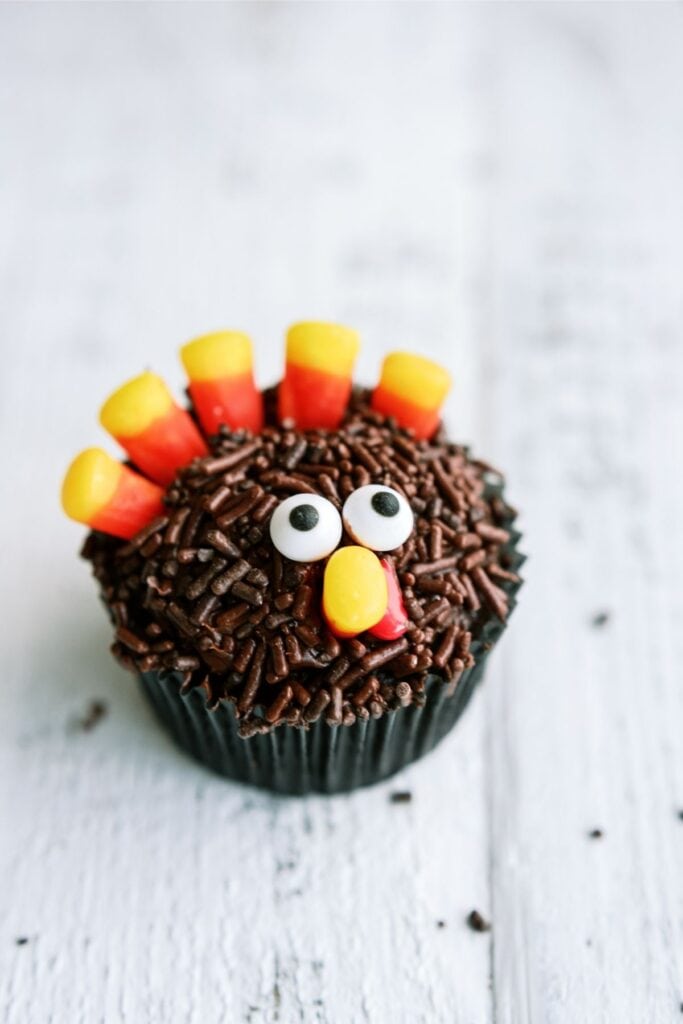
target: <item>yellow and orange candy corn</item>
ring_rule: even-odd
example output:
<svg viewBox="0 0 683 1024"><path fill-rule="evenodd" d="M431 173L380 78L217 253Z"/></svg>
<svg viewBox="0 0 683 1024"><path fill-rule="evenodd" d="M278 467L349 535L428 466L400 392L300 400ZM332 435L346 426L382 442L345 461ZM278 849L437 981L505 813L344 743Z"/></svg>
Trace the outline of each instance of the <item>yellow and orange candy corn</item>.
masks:
<svg viewBox="0 0 683 1024"><path fill-rule="evenodd" d="M384 360L380 382L372 396L372 407L383 415L395 418L399 426L412 429L417 439L426 439L433 435L439 423L441 407L451 385L450 375L443 367L419 355L395 351Z"/></svg>
<svg viewBox="0 0 683 1024"><path fill-rule="evenodd" d="M386 614L389 595L386 575L379 559L373 551L360 546L351 545L339 548L330 556L324 572L323 595L323 614L332 632L338 637L352 637L380 623Z"/></svg>
<svg viewBox="0 0 683 1024"><path fill-rule="evenodd" d="M152 520L165 511L162 502L163 492L161 488L111 457L102 449L93 447L83 451L72 462L64 478L61 497L64 510L69 517L94 529L128 540Z"/></svg>
<svg viewBox="0 0 683 1024"><path fill-rule="evenodd" d="M356 332L340 325L318 322L307 322L294 325L287 333L285 376L278 390L279 420L292 419L299 429L337 429L343 417L351 394L353 368L359 349L359 339Z"/></svg>
<svg viewBox="0 0 683 1024"><path fill-rule="evenodd" d="M238 331L220 331L196 338L181 349L181 358L189 380L189 393L204 431L208 434L215 434L222 423L233 429L245 428L256 434L263 428L263 397L254 384L252 346L248 336Z"/></svg>
<svg viewBox="0 0 683 1024"><path fill-rule="evenodd" d="M100 421L105 428L121 445L138 468L158 483L167 484L173 480L178 469L188 464L193 458L207 454L207 446L189 414L177 405L162 379L151 372L145 372L118 388L104 404L100 413Z"/></svg>

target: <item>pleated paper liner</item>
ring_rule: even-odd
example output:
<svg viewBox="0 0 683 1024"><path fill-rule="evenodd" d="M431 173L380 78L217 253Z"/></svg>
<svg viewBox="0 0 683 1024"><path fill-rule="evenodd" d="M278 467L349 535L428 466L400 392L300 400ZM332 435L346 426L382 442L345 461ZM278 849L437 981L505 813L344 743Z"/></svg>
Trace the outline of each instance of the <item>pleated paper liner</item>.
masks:
<svg viewBox="0 0 683 1024"><path fill-rule="evenodd" d="M456 724L482 677L487 658L506 626L491 615L472 640L471 650L476 663L462 674L454 690L439 676L431 675L427 678L423 704L397 708L376 719L358 720L350 726L332 726L323 718L305 728L282 725L269 732L242 739L231 701L223 701L213 710L206 707L204 691L197 689L181 692L181 674L174 672L148 672L140 675L141 686L158 717L179 746L198 761L227 778L283 794L302 795L313 792L329 794L345 792L383 780L430 752ZM515 550L521 534L513 530L506 550L513 570L518 570L525 558ZM505 582L502 587L509 598L508 621L521 583Z"/></svg>

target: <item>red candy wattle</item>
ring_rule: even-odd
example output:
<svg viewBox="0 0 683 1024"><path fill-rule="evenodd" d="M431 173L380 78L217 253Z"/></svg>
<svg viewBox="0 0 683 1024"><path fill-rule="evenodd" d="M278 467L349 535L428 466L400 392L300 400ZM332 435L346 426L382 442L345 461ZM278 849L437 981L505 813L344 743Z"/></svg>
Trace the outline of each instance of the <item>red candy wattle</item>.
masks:
<svg viewBox="0 0 683 1024"><path fill-rule="evenodd" d="M394 640L404 635L407 629L409 620L403 601L400 585L393 562L388 559L380 559L386 578L388 594L387 610L382 619L373 627L368 630L373 636L383 640Z"/></svg>

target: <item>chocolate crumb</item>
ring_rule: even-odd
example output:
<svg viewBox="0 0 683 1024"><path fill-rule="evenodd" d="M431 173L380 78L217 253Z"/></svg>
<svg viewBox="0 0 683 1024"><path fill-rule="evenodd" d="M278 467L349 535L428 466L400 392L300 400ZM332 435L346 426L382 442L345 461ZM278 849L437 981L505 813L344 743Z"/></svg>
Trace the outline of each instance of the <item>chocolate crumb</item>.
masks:
<svg viewBox="0 0 683 1024"><path fill-rule="evenodd" d="M412 793L409 791L396 791L391 793L390 798L390 803L399 804L410 803L412 800Z"/></svg>
<svg viewBox="0 0 683 1024"><path fill-rule="evenodd" d="M446 921L441 919L436 921L437 928L442 929L446 927Z"/></svg>
<svg viewBox="0 0 683 1024"><path fill-rule="evenodd" d="M482 915L478 910L473 909L467 917L466 922L470 929L477 932L487 932L491 930L491 924Z"/></svg>
<svg viewBox="0 0 683 1024"><path fill-rule="evenodd" d="M23 946L29 943L29 938L25 936L20 936L15 939L15 944L18 946Z"/></svg>
<svg viewBox="0 0 683 1024"><path fill-rule="evenodd" d="M591 619L591 626L596 629L602 628L608 624L610 620L610 613L606 611L600 611L593 615Z"/></svg>
<svg viewBox="0 0 683 1024"><path fill-rule="evenodd" d="M599 839L603 838L604 833L601 829L595 828L588 833L590 839Z"/></svg>
<svg viewBox="0 0 683 1024"><path fill-rule="evenodd" d="M100 721L105 717L108 711L107 705L104 701L98 700L92 700L85 713L78 723L81 729L86 732L90 731L95 728Z"/></svg>

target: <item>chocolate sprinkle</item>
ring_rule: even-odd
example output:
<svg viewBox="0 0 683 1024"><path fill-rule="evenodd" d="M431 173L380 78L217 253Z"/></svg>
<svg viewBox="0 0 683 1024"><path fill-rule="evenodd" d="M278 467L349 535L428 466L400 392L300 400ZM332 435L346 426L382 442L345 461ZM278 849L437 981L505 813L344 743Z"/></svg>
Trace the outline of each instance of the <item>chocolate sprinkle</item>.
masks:
<svg viewBox="0 0 683 1024"><path fill-rule="evenodd" d="M331 694L326 690L320 690L313 698L310 704L306 709L304 713L304 720L309 723L317 721L331 700Z"/></svg>
<svg viewBox="0 0 683 1024"><path fill-rule="evenodd" d="M345 725L423 701L427 674L441 674L449 696L487 638L482 634L493 614L504 622L519 581L510 527L515 514L485 479L485 469L440 434L430 442L419 441L367 408L367 392L355 391L345 422L337 432L293 431L270 420L259 438L224 428L208 440L211 454L186 466L165 493L166 512L127 543L93 532L83 547L115 622L114 654L131 670L183 673L186 688L203 687L209 708L230 700L246 737L286 723L305 727L323 717L333 726ZM407 497L415 517L415 532L393 555L410 623L405 635L388 643L367 633L347 640L332 636L321 614L324 561L304 565L286 560L272 546L267 526L274 507L293 493L323 495L340 509L345 496L366 482L392 488ZM387 500L379 514L392 512Z"/></svg>

